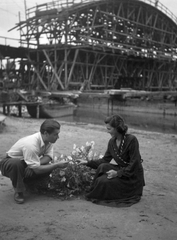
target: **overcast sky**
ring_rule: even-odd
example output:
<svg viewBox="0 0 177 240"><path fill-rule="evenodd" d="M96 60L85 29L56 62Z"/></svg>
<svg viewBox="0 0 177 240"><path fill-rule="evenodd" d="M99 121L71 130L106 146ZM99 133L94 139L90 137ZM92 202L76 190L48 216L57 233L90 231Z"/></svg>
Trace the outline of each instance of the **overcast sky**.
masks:
<svg viewBox="0 0 177 240"><path fill-rule="evenodd" d="M5 40L1 38L2 36L7 37L20 39L19 33L16 29L10 32L7 31L15 26L15 24L19 22L19 13L20 11L21 20L25 20L25 0L0 0L0 44L4 44ZM174 14L177 16L177 0L160 0L161 3L166 7ZM26 0L27 9L28 8L34 7L36 5L48 2L52 2L52 0ZM11 45L13 44L9 43L7 43Z"/></svg>

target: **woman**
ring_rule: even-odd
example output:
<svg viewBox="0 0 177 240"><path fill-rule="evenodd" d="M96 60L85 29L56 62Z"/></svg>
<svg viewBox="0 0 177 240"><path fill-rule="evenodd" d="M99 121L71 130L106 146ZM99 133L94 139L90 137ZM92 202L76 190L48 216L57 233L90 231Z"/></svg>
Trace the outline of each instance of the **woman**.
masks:
<svg viewBox="0 0 177 240"><path fill-rule="evenodd" d="M127 133L128 128L125 124L123 118L118 115L114 115L105 119L107 131L111 135L111 139L109 140L107 150L103 158L98 160L84 161L86 160L80 160L80 163L92 168L97 169L92 185L89 192L86 196L86 200L90 200L93 202L111 202L123 205L132 205L140 200L143 192L143 186L145 186L144 176L141 156L139 150L139 144L137 138L133 135ZM116 164L109 163L114 159Z"/></svg>

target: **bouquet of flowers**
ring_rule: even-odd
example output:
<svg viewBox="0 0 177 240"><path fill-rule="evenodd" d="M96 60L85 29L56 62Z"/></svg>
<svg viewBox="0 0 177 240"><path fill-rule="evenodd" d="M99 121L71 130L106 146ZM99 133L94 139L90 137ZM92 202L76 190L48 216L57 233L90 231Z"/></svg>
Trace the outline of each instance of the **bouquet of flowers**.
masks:
<svg viewBox="0 0 177 240"><path fill-rule="evenodd" d="M93 179L95 172L95 170L91 170L87 167L78 163L78 159L86 160L88 161L98 159L102 157L102 155L93 152L95 142L91 141L90 143L86 141L86 145L81 147L76 146L76 144L73 145L73 150L70 156L61 155L56 159L53 160L56 161L65 160L69 161L69 163L65 169L57 169L52 172L50 180L50 186L49 186L51 190L57 192L58 196L70 197L74 195L82 194L83 193L89 189Z"/></svg>

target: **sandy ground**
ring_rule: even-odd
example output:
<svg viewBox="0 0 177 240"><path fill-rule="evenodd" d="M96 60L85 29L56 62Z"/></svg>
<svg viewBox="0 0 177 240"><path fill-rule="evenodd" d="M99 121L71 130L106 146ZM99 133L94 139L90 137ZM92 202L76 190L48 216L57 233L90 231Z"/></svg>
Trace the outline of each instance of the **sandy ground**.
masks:
<svg viewBox="0 0 177 240"><path fill-rule="evenodd" d="M177 135L140 131L133 129L129 129L130 132L136 135L139 140L141 152L144 163L146 185L144 189L144 195L142 199L139 203L127 208L117 208L97 205L80 198L62 201L62 200L40 195L26 193L26 201L22 206L13 202L13 191L10 180L0 175L0 240L69 240L120 240L177 240L177 139ZM104 153L110 136L106 132L104 126L99 126L83 124L67 123L61 122L62 126L61 131L60 138L55 145L56 154L59 153L70 154L74 143L80 146L85 145L86 141L94 140L96 144L95 149L96 152ZM2 157L12 144L21 137L32 133L39 130L39 127L43 120L26 119L11 117L7 117L5 121L6 125L4 129L0 134L1 139L0 146L0 157Z"/></svg>

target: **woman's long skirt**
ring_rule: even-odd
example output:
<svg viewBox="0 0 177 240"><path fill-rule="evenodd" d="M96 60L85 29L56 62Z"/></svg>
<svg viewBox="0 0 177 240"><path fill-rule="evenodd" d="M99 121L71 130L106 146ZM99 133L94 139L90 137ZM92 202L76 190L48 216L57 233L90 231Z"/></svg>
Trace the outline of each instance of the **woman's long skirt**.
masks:
<svg viewBox="0 0 177 240"><path fill-rule="evenodd" d="M114 170L119 171L119 166L108 163L102 163L97 169L97 171L92 185L88 194L86 194L86 199L91 201L95 203L111 203L111 202L117 205L128 206L129 206L140 201L143 191L143 187L145 184L144 179L143 168L140 168L138 172L131 177L130 178L122 176L123 177L117 177L110 179L107 178L107 174L106 172L110 170Z"/></svg>

